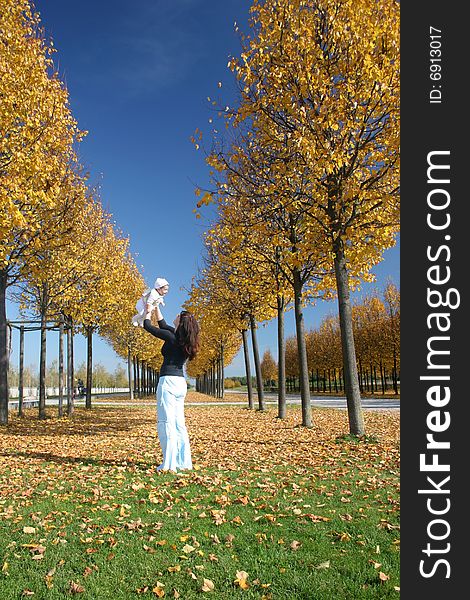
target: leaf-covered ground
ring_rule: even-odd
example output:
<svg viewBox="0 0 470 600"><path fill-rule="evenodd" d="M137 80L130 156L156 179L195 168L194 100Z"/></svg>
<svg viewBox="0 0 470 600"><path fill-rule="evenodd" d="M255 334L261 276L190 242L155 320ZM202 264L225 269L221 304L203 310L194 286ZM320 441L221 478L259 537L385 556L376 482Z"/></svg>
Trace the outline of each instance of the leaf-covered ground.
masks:
<svg viewBox="0 0 470 600"><path fill-rule="evenodd" d="M22 420L12 415L9 427L0 431L0 598L7 600L25 597L60 599L76 596L83 599L198 598L205 595L215 598L314 599L399 598L399 412L365 412L367 437L360 441L349 439L346 411L317 409L313 411L314 428L300 428L300 407L289 407L286 420L277 420L275 407L262 413L239 406L187 406L186 412L195 470L179 474L155 472L161 456L155 429L155 407L98 407L90 411L78 408L72 418L57 419L51 411L47 420L39 422L33 409Z"/></svg>

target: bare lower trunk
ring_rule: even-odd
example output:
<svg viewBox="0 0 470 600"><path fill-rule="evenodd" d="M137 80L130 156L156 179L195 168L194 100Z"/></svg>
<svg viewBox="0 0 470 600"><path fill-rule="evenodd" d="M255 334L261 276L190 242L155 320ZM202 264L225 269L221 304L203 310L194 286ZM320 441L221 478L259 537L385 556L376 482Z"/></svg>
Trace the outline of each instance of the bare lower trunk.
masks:
<svg viewBox="0 0 470 600"><path fill-rule="evenodd" d="M61 417L63 416L64 383L64 322L63 317L61 314L59 324L59 335L58 368L59 388L58 390L59 394L58 401L58 416Z"/></svg>
<svg viewBox="0 0 470 600"><path fill-rule="evenodd" d="M294 308L296 328L297 345L299 365L299 378L302 412L302 425L306 427L312 427L311 402L310 395L308 366L304 326L304 318L301 304L302 296L302 285L299 272L296 269L293 274L294 282Z"/></svg>
<svg viewBox="0 0 470 600"><path fill-rule="evenodd" d="M365 431L361 401L352 322L352 314L349 291L349 279L346 261L342 247L338 244L336 245L334 263L338 296L339 314L342 348L344 380L347 402L349 425L351 434L356 436L363 435Z"/></svg>
<svg viewBox="0 0 470 600"><path fill-rule="evenodd" d="M46 409L45 405L46 385L45 381L46 367L46 331L47 333L46 324L46 312L44 307L41 312L40 341L40 357L39 380L39 419L46 419Z"/></svg>
<svg viewBox="0 0 470 600"><path fill-rule="evenodd" d="M129 348L128 351L128 361L127 359L128 367L128 374L129 390L130 400L134 400L134 393L132 377L132 365L131 352Z"/></svg>
<svg viewBox="0 0 470 600"><path fill-rule="evenodd" d="M254 318L250 315L250 323L255 367L257 385L258 403L258 409L261 411L265 411L263 381L262 377L261 366L259 354L256 331L256 326Z"/></svg>
<svg viewBox="0 0 470 600"><path fill-rule="evenodd" d="M134 356L132 360L133 362L133 383L134 397L138 397L137 382L137 372L136 359Z"/></svg>
<svg viewBox="0 0 470 600"><path fill-rule="evenodd" d="M20 330L19 355L19 369L18 398L18 415L23 416L24 387L24 335L25 331L23 325L21 325Z"/></svg>
<svg viewBox="0 0 470 600"><path fill-rule="evenodd" d="M221 392L220 396L223 400L224 396L225 381L224 360L224 345L221 341L220 352L220 362L221 384Z"/></svg>
<svg viewBox="0 0 470 600"><path fill-rule="evenodd" d="M86 390L85 409L92 409L91 395L93 372L93 331L91 327L87 327L87 360L86 383Z"/></svg>
<svg viewBox="0 0 470 600"><path fill-rule="evenodd" d="M283 419L286 415L286 391L285 368L285 344L284 337L285 337L284 330L284 299L278 295L277 302L278 338L278 418Z"/></svg>
<svg viewBox="0 0 470 600"><path fill-rule="evenodd" d="M0 270L0 425L4 425L8 424L8 409L9 397L8 374L8 358L7 335L6 301L7 275L6 271Z"/></svg>
<svg viewBox="0 0 470 600"><path fill-rule="evenodd" d="M246 377L247 383L248 403L249 409L254 409L253 394L251 376L251 370L249 357L248 346L248 340L247 331L245 328L242 332L243 345Z"/></svg>
<svg viewBox="0 0 470 600"><path fill-rule="evenodd" d="M71 319L68 319L67 336L67 415L70 416L73 414L74 406L74 396L73 361L73 337L72 324Z"/></svg>

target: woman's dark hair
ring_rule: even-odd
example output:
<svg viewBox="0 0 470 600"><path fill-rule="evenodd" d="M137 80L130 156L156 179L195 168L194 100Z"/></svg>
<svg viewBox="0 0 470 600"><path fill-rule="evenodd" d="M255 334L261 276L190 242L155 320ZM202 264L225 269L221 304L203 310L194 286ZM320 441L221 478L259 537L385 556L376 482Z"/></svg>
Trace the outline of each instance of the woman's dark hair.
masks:
<svg viewBox="0 0 470 600"><path fill-rule="evenodd" d="M182 346L190 361L196 356L199 349L199 326L194 316L187 311L183 310L180 314L180 320L176 332L176 336L180 345Z"/></svg>

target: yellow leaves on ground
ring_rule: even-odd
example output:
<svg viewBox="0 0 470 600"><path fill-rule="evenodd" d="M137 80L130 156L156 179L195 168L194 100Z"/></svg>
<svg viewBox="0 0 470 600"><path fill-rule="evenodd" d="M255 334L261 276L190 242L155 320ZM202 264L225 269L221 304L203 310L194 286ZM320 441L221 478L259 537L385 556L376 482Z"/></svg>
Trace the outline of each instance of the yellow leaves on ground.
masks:
<svg viewBox="0 0 470 600"><path fill-rule="evenodd" d="M241 406L186 406L186 416L194 462L201 470L201 478L205 467L236 468L245 465L247 469L257 465L264 468L285 464L287 456L290 465L313 467L319 474L323 472L335 475L337 459L344 451L343 445L335 442L336 438L348 433L347 411L321 409L313 410L313 429L298 427L298 410L288 410L286 420L275 419L277 412L274 408L263 413L248 410ZM104 460L114 465L136 463L143 463L152 468L162 459L156 433L154 405L144 407L98 408L92 413L78 408L76 419L62 419L52 418L41 421L12 417L10 427L0 436L0 468L9 465L11 472L8 482L3 482L3 493L14 492L22 487L22 467L24 463L40 465L31 482L32 487L48 479L50 472L42 467L44 456L59 463L62 473L75 468L77 462L86 459ZM361 445L351 443L348 447L351 461L366 452L373 458L395 462L398 470L399 413L382 411L364 413L368 433L379 440L379 444ZM217 525L225 522L225 508L198 513L201 518L209 518ZM328 518L297 507L292 508L312 521L323 520ZM244 495L234 498L227 494L226 502L248 504L250 500ZM188 392L187 402L200 400L201 394ZM224 422L224 439L220 440L220 422ZM158 503L158 497L151 489L148 494ZM119 509L125 516L127 507L123 503ZM266 511L264 518L269 520L272 513ZM87 468L84 464L82 468L85 476ZM137 480L131 484L140 487Z"/></svg>

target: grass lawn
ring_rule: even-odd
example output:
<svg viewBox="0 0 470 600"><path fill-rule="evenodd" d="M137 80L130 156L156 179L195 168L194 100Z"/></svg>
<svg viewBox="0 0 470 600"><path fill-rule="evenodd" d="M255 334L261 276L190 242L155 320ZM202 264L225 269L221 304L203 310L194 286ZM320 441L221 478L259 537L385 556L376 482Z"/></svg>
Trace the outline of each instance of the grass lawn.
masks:
<svg viewBox="0 0 470 600"><path fill-rule="evenodd" d="M289 407L286 420L278 420L275 407L262 413L239 406L188 406L186 412L195 470L176 474L155 472L161 456L155 431L155 407L100 407L87 411L78 407L72 417L59 419L50 410L48 419L39 422L36 410L28 410L22 420L12 415L8 428L0 429L0 599L13 600L28 597L51 600L75 597L93 600L122 600L163 598L271 599L348 600L399 597L399 413L388 412L365 412L367 437L359 441L349 439L346 411L323 409L313 410L314 428L300 428L300 407Z"/></svg>

